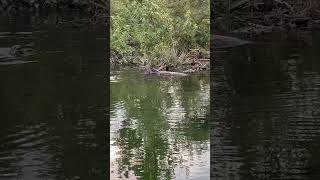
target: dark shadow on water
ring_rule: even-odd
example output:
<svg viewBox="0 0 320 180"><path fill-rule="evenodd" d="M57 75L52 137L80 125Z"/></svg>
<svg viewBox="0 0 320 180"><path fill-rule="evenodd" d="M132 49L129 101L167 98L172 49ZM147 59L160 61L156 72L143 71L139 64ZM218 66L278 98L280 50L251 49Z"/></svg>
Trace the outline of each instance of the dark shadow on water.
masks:
<svg viewBox="0 0 320 180"><path fill-rule="evenodd" d="M36 54L31 57L21 57L23 61L36 60L36 63L5 65L0 65L0 124L0 179L98 179L105 179L108 159L106 142L107 122L107 83L106 78L107 66L106 62L107 56L106 42L103 40L105 33L104 29L96 30L81 28L55 29L48 19L46 24L40 24L45 17L24 16L11 20L2 17L0 24L1 29L0 42L0 48L9 48L16 44L23 45L32 43L32 48L36 50Z"/></svg>
<svg viewBox="0 0 320 180"><path fill-rule="evenodd" d="M259 43L247 46L230 49L225 52L216 52L214 57L215 61L211 79L211 100L213 121L211 127L211 178L216 179L316 179L320 178L319 169L319 164L320 110L320 71L319 54L320 36L315 34L299 34L293 37L280 35L276 35L255 40Z"/></svg>

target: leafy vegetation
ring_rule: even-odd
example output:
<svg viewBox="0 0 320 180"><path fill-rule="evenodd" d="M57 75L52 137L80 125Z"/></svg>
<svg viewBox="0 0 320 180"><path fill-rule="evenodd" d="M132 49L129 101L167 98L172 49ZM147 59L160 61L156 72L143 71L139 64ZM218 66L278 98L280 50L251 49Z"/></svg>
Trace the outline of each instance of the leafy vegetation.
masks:
<svg viewBox="0 0 320 180"><path fill-rule="evenodd" d="M153 63L166 62L174 62L182 53L192 49L208 49L210 33L209 27L210 25L210 19L209 0L199 0L195 1L189 0L178 1L174 0L111 0L111 56L115 62L123 61L126 62L136 62L140 63L149 60Z"/></svg>
<svg viewBox="0 0 320 180"><path fill-rule="evenodd" d="M70 27L75 28L94 28L102 26L107 26L109 21L109 1L105 0L0 0L0 15L9 16L11 20L20 16L18 14L25 16L32 16L33 18L32 23L37 24L42 24L53 25L57 28L66 28ZM14 20L10 21L11 22L15 22Z"/></svg>
<svg viewBox="0 0 320 180"><path fill-rule="evenodd" d="M20 11L25 11L34 12L39 10L43 10L47 11L49 9L48 8L60 10L65 10L70 9L86 11L96 11L99 9L106 9L108 8L108 4L106 0L18 0L20 1L14 0L1 0L0 3L0 12L11 13L11 12Z"/></svg>

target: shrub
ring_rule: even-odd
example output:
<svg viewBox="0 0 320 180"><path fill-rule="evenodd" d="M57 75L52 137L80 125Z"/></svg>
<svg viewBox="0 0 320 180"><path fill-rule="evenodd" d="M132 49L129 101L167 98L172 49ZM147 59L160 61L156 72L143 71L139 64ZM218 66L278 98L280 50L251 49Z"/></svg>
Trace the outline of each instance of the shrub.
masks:
<svg viewBox="0 0 320 180"><path fill-rule="evenodd" d="M111 0L111 46L112 56L128 60L133 57L139 57L139 59L147 59L155 63L162 61L174 61L180 53L189 49L201 47L205 49L208 44L210 35L209 30L210 21L209 0L196 1L186 0L182 2L169 0Z"/></svg>

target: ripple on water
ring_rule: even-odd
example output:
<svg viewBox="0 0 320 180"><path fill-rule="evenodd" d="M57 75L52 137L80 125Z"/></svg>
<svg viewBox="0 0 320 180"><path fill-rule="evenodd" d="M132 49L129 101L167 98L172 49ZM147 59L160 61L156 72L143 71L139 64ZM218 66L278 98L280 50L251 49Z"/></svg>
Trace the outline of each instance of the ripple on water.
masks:
<svg viewBox="0 0 320 180"><path fill-rule="evenodd" d="M248 65L245 60L231 55L217 58L215 68L213 69L212 98L213 119L211 132L211 166L213 178L222 179L270 179L274 178L293 179L308 179L318 177L318 173L312 173L319 169L317 165L319 160L317 155L319 146L318 142L320 135L320 98L319 94L320 78L319 72L306 68L310 63L303 53L298 56L292 56L289 58L302 58L299 60L289 59L280 60L276 53L272 54L273 58L266 54L262 55L257 52L263 52L268 50L256 47L256 62ZM287 68L281 68L285 65L286 61L290 64Z"/></svg>
<svg viewBox="0 0 320 180"><path fill-rule="evenodd" d="M205 180L209 179L209 137L206 124L208 101L207 99L209 92L208 86L204 82L190 79L179 79L165 80L158 78L151 78L145 79L142 73L133 71L125 72L121 72L122 80L115 84L111 84L111 99L114 98L111 102L111 133L110 137L111 153L111 172L112 179L175 179L179 180L190 179Z"/></svg>
<svg viewBox="0 0 320 180"><path fill-rule="evenodd" d="M87 118L83 119L79 119L75 128L75 131L77 131L77 135L78 145L80 145L89 149L91 149L97 147L97 143L95 141L95 136L94 131L96 126L96 122L91 118Z"/></svg>
<svg viewBox="0 0 320 180"><path fill-rule="evenodd" d="M55 138L55 137L50 134L45 124L40 124L33 126L18 126L14 128L8 130L4 136L0 140L1 145L0 162L0 177L15 178L22 176L26 178L37 178L35 175L42 176L40 175L46 174L46 177L50 177L50 172L47 166L55 163L54 158L55 158L50 152L50 145Z"/></svg>

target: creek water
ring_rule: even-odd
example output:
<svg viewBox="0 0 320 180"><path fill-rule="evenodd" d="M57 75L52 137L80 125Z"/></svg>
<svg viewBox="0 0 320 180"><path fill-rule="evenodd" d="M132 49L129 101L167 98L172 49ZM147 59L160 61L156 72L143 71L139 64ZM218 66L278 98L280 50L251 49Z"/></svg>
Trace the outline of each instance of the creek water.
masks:
<svg viewBox="0 0 320 180"><path fill-rule="evenodd" d="M213 118L211 126L211 176L216 179L320 179L320 73L320 37L318 33L295 33L289 34L274 33L257 39L251 45L228 49L213 51L215 61L211 79L211 110Z"/></svg>
<svg viewBox="0 0 320 180"><path fill-rule="evenodd" d="M185 77L176 77L168 78L153 76L145 76L143 72L131 69L129 70L115 70L111 71L110 89L111 93L110 114L110 119L111 123L110 130L110 169L111 179L141 179L150 180L154 179L169 180L184 180L188 179L199 180L208 180L210 173L210 138L209 134L210 102L210 85L208 76L200 75L196 75Z"/></svg>
<svg viewBox="0 0 320 180"><path fill-rule="evenodd" d="M107 54L105 34L105 29L91 29L75 27L56 28L55 23L59 15L23 16L1 16L0 23L0 80L0 179L10 180L21 179L37 180L50 179L105 179L107 172L107 167L106 163L108 159L106 139L107 110L106 74L107 70L105 65ZM15 45L31 48L36 52L32 55L20 56L13 54L8 58L8 50ZM32 63L19 63L27 61L36 61ZM81 17L77 14L69 17ZM8 64L2 62L14 62Z"/></svg>

